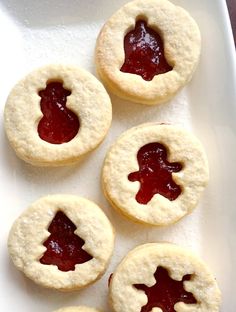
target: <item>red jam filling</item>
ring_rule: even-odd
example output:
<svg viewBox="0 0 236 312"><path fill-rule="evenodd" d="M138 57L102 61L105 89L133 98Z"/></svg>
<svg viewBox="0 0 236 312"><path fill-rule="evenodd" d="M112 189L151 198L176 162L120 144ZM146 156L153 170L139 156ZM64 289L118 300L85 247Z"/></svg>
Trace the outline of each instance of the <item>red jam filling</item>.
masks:
<svg viewBox="0 0 236 312"><path fill-rule="evenodd" d="M125 61L120 70L123 72L128 73L140 75L144 80L149 81L153 79L155 75L162 74L172 70L173 69L167 62L165 58L163 42L160 36L157 32L152 29L148 27L146 21L140 20L136 22L135 28L125 35L124 41Z"/></svg>
<svg viewBox="0 0 236 312"><path fill-rule="evenodd" d="M172 172L178 172L182 169L182 165L179 163L172 163L168 162L167 157L167 150L162 144L158 143L149 143L140 148L137 155L137 158L139 166L139 171L133 172L128 175L128 178L130 182L139 181L140 183L140 189L136 195L136 199L138 203L143 204L147 204L152 198L155 194L159 194L165 197L171 201L175 200L181 193L181 187L175 183L172 178Z"/></svg>
<svg viewBox="0 0 236 312"><path fill-rule="evenodd" d="M79 120L75 113L74 113L66 107L67 95L68 97L71 93L70 91L63 88L63 84L60 82L50 82L44 90L39 91L39 95L41 98L40 105L43 116L38 125L38 133L41 139L49 143L56 144L60 144L65 143L71 141L75 137L78 132L80 125Z"/></svg>
<svg viewBox="0 0 236 312"><path fill-rule="evenodd" d="M172 279L169 275L167 270L162 267L158 267L154 275L156 280L156 284L150 287L143 284L137 284L133 285L136 289L144 291L147 297L148 301L146 305L142 307L141 312L149 312L155 307L161 308L163 312L175 312L174 305L179 302L182 302L186 304L196 304L197 302L195 298L192 293L188 292L184 289L183 281L188 281L192 278L190 274L184 276L181 281L177 281Z"/></svg>
<svg viewBox="0 0 236 312"><path fill-rule="evenodd" d="M88 261L94 258L84 250L83 251L82 247L85 243L85 241L75 234L76 226L72 222L62 211L57 212L50 225L48 230L51 234L48 238L43 244L47 249L44 254L40 259L40 263L50 265L56 265L60 271L75 271L75 264L81 264Z"/></svg>

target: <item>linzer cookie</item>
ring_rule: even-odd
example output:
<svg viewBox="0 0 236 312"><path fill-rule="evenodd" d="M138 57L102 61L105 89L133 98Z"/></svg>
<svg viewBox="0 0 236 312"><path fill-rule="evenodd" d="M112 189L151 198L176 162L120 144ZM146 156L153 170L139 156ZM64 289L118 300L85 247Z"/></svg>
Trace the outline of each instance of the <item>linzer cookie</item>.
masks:
<svg viewBox="0 0 236 312"><path fill-rule="evenodd" d="M133 312L149 312L153 311L174 312L196 311L207 312L218 312L220 307L221 297L220 291L214 278L206 265L194 254L190 251L175 245L166 243L152 243L139 246L129 252L116 269L110 281L110 302L115 312L122 312L126 311Z"/></svg>
<svg viewBox="0 0 236 312"><path fill-rule="evenodd" d="M102 176L103 187L105 195L113 207L117 209L124 215L133 220L138 222L164 226L176 222L187 214L191 212L198 202L201 194L208 182L208 163L205 153L201 144L195 136L183 128L178 126L162 124L148 123L125 131L112 146L108 152L105 159Z"/></svg>
<svg viewBox="0 0 236 312"><path fill-rule="evenodd" d="M15 266L28 277L38 284L50 288L67 291L79 289L97 280L104 272L107 266L113 251L114 241L114 235L112 226L107 218L100 208L92 202L86 199L70 195L51 195L40 199L32 204L14 223L10 232L8 243L9 252Z"/></svg>
<svg viewBox="0 0 236 312"><path fill-rule="evenodd" d="M200 55L201 43L200 32L196 23L188 12L166 0L135 0L125 5L116 12L104 25L97 40L96 53L96 59L97 71L105 85L115 94L125 99L144 104L156 104L167 101L173 97L180 89L190 81L197 65Z"/></svg>
<svg viewBox="0 0 236 312"><path fill-rule="evenodd" d="M43 166L55 166L71 164L77 161L81 156L94 149L104 138L110 126L111 120L111 104L109 96L101 83L91 74L75 66L55 65L48 65L32 72L28 75L15 86L8 97L5 108L5 127L8 138L17 155L25 161L34 165Z"/></svg>

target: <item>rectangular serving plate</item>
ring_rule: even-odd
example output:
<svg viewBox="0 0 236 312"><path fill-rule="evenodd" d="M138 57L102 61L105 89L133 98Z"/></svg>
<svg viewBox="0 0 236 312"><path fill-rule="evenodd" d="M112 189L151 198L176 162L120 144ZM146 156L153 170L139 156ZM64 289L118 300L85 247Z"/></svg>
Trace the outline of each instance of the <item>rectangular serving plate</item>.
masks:
<svg viewBox="0 0 236 312"><path fill-rule="evenodd" d="M217 279L223 295L222 312L236 312L236 272L235 268L236 252L236 196L235 192L236 178L236 72L234 47L225 0L172 0L176 4L186 8L196 20L202 32L202 54L199 66L191 83L169 103L156 107L148 107L123 101L113 96L113 121L111 129L103 144L80 164L76 166L46 169L33 167L19 160L10 147L4 134L3 117L4 104L11 88L21 77L34 68L49 63L67 63L79 65L95 74L94 60L93 56L96 38L101 27L107 18L127 1L121 0L86 0L72 0L68 2L63 0L40 1L24 0L0 0L0 31L1 35L0 62L0 166L0 197L1 201L0 216L1 224L0 247L0 311L37 312L52 311L60 307L75 305L88 305L100 308L105 312L110 311L107 301L107 279L127 251L139 244L156 241L166 241L173 242L192 249L206 261ZM100 184L100 173L105 154L109 146L121 132L135 125L149 121L170 122L180 124L192 129L202 142L208 154L210 169L210 183L196 210L175 225L160 229L133 224L117 214L104 199ZM54 193L68 193L84 196L98 203L104 210L116 228L117 236L114 255L106 273L101 280L88 288L75 293L61 293L41 288L30 281L14 268L8 257L7 248L7 236L12 223L23 210L38 197Z"/></svg>

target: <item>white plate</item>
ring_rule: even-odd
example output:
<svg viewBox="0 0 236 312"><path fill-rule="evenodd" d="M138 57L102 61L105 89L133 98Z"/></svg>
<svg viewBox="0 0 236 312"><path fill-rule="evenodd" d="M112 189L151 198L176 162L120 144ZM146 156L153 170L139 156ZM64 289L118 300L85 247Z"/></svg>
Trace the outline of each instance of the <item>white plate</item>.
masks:
<svg viewBox="0 0 236 312"><path fill-rule="evenodd" d="M177 4L181 5L189 11L197 21L201 29L203 39L201 60L193 81L171 102L160 107L148 107L121 101L113 96L113 122L111 131L102 145L78 166L56 169L41 169L32 167L19 160L9 146L4 133L2 116L5 100L11 88L19 78L35 67L48 63L64 62L77 64L95 73L93 56L96 37L100 28L106 19L126 1L122 0L72 0L68 1L60 0L42 1L22 0L0 0L0 31L1 35L0 62L0 95L1 105L0 154L0 197L1 201L0 214L1 225L0 240L0 282L1 311L36 312L49 312L63 306L85 304L101 308L108 312L107 297L107 280L115 266L130 249L138 244L153 241L171 241L193 249L207 262L217 279L223 294L222 312L236 312L236 271L235 267L236 259L236 194L235 190L236 182L236 77L234 47L225 2L221 0L172 0ZM147 228L127 221L114 212L103 197L100 186L100 172L105 152L113 140L124 130L141 122L154 121L169 121L182 124L192 129L204 144L209 158L211 177L209 186L195 212L178 223L165 229ZM7 235L13 221L29 204L40 196L50 193L64 193L64 192L88 197L101 205L115 226L117 233L116 247L113 259L104 277L94 285L76 293L60 293L38 287L15 269L9 260L6 247Z"/></svg>

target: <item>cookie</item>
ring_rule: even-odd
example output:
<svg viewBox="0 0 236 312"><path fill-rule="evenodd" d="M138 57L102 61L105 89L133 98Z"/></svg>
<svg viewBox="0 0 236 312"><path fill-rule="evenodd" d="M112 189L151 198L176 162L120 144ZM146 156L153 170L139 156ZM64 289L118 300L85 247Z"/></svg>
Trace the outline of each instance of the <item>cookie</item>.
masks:
<svg viewBox="0 0 236 312"><path fill-rule="evenodd" d="M101 31L97 40L96 51L96 61L97 71L100 77L108 89L121 98L144 104L158 104L170 100L182 88L190 81L198 63L201 49L201 38L199 29L196 23L190 15L182 8L173 4L166 0L136 0L126 4L121 8L106 22Z"/></svg>
<svg viewBox="0 0 236 312"><path fill-rule="evenodd" d="M83 155L89 152L98 146L104 138L111 124L112 112L110 99L102 84L90 73L75 66L63 65L49 65L41 68L36 69L15 85L7 99L4 118L6 134L13 148L18 156L25 161L33 165L40 166L58 166L71 164L76 162Z"/></svg>
<svg viewBox="0 0 236 312"><path fill-rule="evenodd" d="M111 147L106 156L103 167L102 178L104 193L111 205L127 217L135 221L155 225L165 226L174 223L192 211L197 204L201 194L207 184L209 176L207 158L202 146L198 139L188 131L181 127L172 125L152 123L148 123L125 131Z"/></svg>
<svg viewBox="0 0 236 312"><path fill-rule="evenodd" d="M99 311L96 309L88 307L83 306L80 306L76 307L72 307L62 308L58 310L54 311L55 312L102 312L100 311Z"/></svg>
<svg viewBox="0 0 236 312"><path fill-rule="evenodd" d="M65 291L76 290L86 286L100 278L106 269L113 251L114 243L114 235L112 226L102 210L94 203L86 199L70 195L51 195L42 198L33 203L15 222L12 227L9 235L8 246L9 253L13 262L17 268L36 283L42 286Z"/></svg>
<svg viewBox="0 0 236 312"><path fill-rule="evenodd" d="M110 300L112 307L115 312L149 312L153 311L160 312L172 312L176 311L181 312L187 311L218 312L221 300L221 294L216 282L206 265L195 255L190 251L173 244L165 243L151 243L136 247L123 259L116 269L110 281Z"/></svg>

